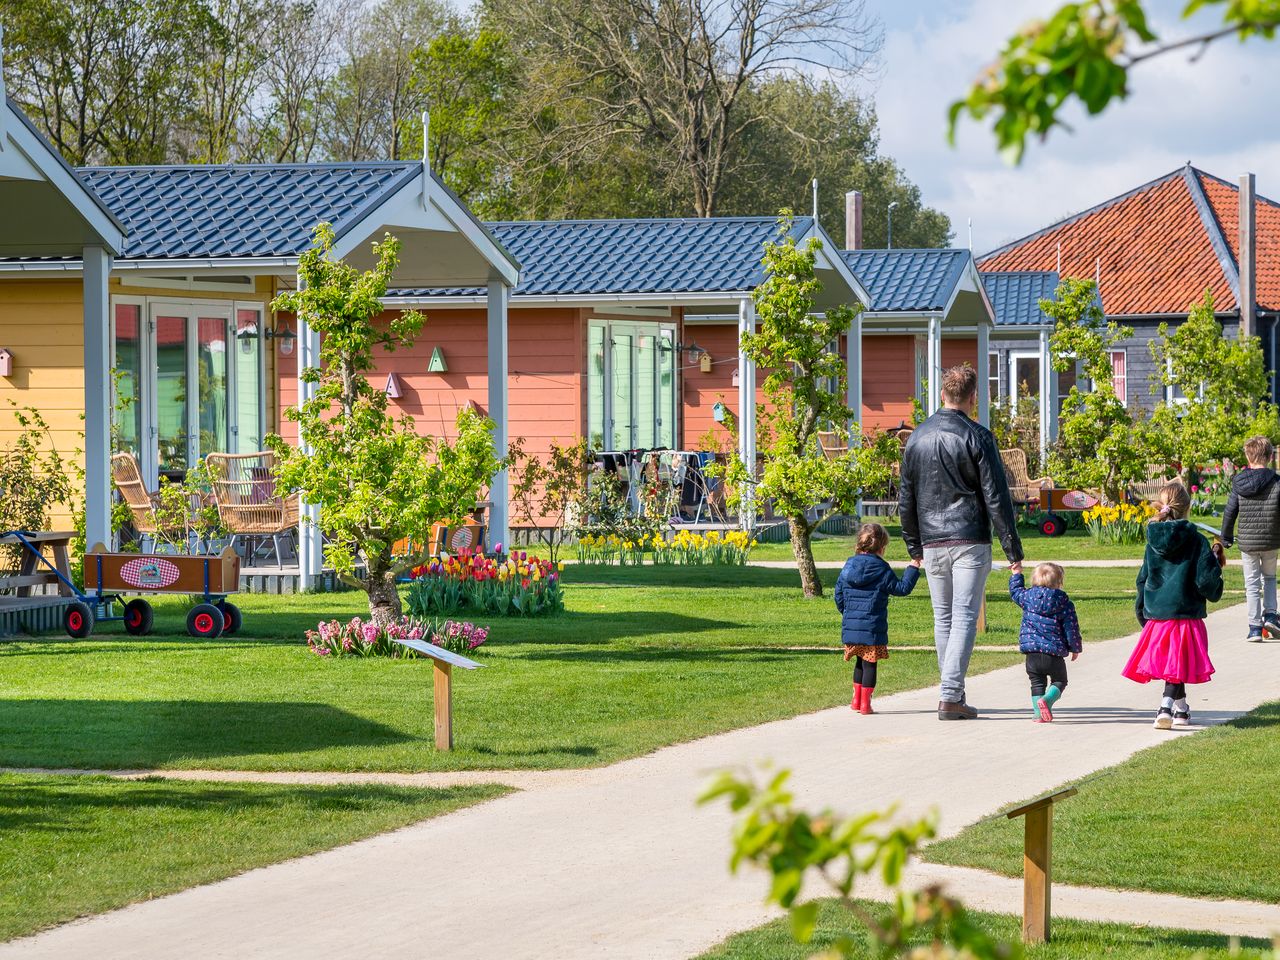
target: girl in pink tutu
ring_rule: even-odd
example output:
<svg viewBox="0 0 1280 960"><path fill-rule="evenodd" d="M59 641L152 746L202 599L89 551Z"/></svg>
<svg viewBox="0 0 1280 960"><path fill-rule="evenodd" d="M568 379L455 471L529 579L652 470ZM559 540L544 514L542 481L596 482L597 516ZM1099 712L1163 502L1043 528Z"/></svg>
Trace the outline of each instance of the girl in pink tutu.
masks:
<svg viewBox="0 0 1280 960"><path fill-rule="evenodd" d="M1185 685L1208 682L1214 670L1208 654L1208 640L1204 622L1207 601L1217 601L1223 593L1222 565L1225 559L1219 545L1210 546L1205 537L1186 518L1190 509L1190 495L1181 481L1172 481L1163 488L1157 500L1161 508L1156 520L1148 525L1145 558L1137 579L1136 614L1144 629L1122 673L1126 677L1142 684L1155 679L1164 682L1163 698L1153 725L1158 730L1189 726L1191 719Z"/></svg>

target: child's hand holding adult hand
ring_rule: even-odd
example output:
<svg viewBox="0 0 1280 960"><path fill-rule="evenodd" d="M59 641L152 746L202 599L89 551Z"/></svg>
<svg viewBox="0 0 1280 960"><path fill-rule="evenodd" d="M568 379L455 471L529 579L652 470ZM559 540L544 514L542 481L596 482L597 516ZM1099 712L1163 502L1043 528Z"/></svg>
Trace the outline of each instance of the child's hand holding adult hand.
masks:
<svg viewBox="0 0 1280 960"><path fill-rule="evenodd" d="M1009 569L1011 574L1022 574L1022 561L1011 563Z"/></svg>
<svg viewBox="0 0 1280 960"><path fill-rule="evenodd" d="M915 568L919 569L922 564L922 560L919 558L912 558L909 565Z"/></svg>

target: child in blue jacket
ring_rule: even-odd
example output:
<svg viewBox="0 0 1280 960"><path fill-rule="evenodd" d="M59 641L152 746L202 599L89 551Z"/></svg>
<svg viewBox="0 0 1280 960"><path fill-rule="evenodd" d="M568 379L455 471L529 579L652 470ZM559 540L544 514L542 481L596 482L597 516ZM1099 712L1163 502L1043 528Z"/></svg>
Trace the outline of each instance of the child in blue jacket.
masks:
<svg viewBox="0 0 1280 960"><path fill-rule="evenodd" d="M1032 588L1025 588L1020 562L1011 566L1009 588L1012 599L1023 611L1019 643L1020 652L1026 655L1026 670L1031 682L1032 706L1038 722L1052 722L1052 706L1061 696L1067 684L1066 656L1074 661L1082 651L1082 641L1075 606L1062 587L1064 579L1064 569L1056 563L1040 563L1032 572Z"/></svg>
<svg viewBox="0 0 1280 960"><path fill-rule="evenodd" d="M850 708L864 715L874 714L870 703L877 677L877 663L888 658L888 599L890 595L906 596L912 591L919 577L920 560L912 560L902 578L897 577L883 556L890 539L884 527L875 523L865 523L859 529L855 555L847 561L838 578L835 588L835 605L842 615L842 640L845 660L856 659L853 677L853 697Z"/></svg>

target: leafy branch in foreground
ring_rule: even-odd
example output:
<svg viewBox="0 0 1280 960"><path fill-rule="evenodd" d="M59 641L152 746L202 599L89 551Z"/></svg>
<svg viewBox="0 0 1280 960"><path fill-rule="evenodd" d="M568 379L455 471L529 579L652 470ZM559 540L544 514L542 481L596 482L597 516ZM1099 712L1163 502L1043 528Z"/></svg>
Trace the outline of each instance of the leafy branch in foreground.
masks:
<svg viewBox="0 0 1280 960"><path fill-rule="evenodd" d="M761 784L754 776L723 772L698 799L703 804L725 799L738 817L733 830L732 872L746 862L767 870L773 878L765 901L788 909L793 937L802 944L812 941L820 906L819 900L801 900L807 877L817 876L868 935L862 945L851 933L840 937L820 956L821 960L848 960L869 955L884 960L1012 960L1023 957L1021 946L996 941L972 921L963 905L933 885L917 891L902 890L903 871L922 843L936 835L936 817L928 816L915 821L897 822L894 809L844 819L828 809L815 814L798 809L787 785L791 772L783 769ZM893 895L888 917L870 912L854 897L858 878L877 874Z"/></svg>
<svg viewBox="0 0 1280 960"><path fill-rule="evenodd" d="M1150 25L1144 4L1136 0L1090 0L1064 4L1048 19L1029 22L1008 39L995 61L984 69L964 97L949 105L948 136L953 144L960 117L965 114L978 121L994 113L993 130L1001 153L1012 163L1020 162L1029 135L1044 139L1055 126L1069 129L1060 116L1069 102L1078 101L1091 116L1101 113L1115 100L1127 98L1129 71L1139 63L1180 50L1191 50L1193 61L1213 42L1235 34L1242 41L1252 37L1273 38L1280 23L1280 0L1186 0L1181 15L1185 19L1210 6L1224 8L1219 27L1172 41L1162 41Z"/></svg>

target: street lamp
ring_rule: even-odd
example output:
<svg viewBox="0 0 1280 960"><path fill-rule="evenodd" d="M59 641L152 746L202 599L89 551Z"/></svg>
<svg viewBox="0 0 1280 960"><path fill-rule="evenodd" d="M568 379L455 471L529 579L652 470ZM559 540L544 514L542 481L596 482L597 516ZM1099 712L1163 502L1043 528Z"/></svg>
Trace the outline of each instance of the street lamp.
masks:
<svg viewBox="0 0 1280 960"><path fill-rule="evenodd" d="M894 208L898 207L898 201L889 202L887 210L888 214L887 245L887 249L892 249L892 215Z"/></svg>

